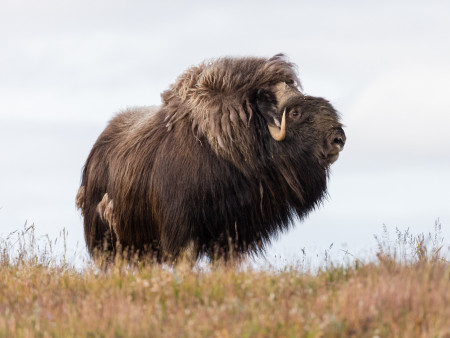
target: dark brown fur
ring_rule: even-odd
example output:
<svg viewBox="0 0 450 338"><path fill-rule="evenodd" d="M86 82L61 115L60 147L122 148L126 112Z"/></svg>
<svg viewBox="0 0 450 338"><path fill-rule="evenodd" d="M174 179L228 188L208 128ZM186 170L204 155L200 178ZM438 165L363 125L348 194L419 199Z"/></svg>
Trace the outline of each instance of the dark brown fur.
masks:
<svg viewBox="0 0 450 338"><path fill-rule="evenodd" d="M337 113L326 100L303 95L298 88L300 84L293 65L281 54L270 58L222 58L191 67L163 94L161 107L128 109L115 117L99 137L89 155L84 168L77 203L84 217L85 239L91 255L97 250L116 251L116 245L141 253L150 253L159 261L175 259L186 250L192 251L194 260L204 253L210 257L232 251L238 254L261 251L274 235L288 228L295 216L303 217L321 201L325 193L329 165L342 148L345 138ZM278 142L270 136L267 124L278 124L285 107L287 114L286 139Z"/></svg>

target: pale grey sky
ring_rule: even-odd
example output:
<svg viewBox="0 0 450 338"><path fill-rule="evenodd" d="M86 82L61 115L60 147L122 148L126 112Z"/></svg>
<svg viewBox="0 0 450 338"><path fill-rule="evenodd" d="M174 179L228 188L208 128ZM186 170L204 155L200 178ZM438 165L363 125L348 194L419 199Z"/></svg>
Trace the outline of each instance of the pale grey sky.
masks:
<svg viewBox="0 0 450 338"><path fill-rule="evenodd" d="M69 232L69 246L84 245L81 219L75 209L74 198L79 183L81 168L93 143L112 115L127 106L160 104L160 94L184 69L205 59L227 55L247 55L270 56L283 51L297 64L305 93L327 98L342 114L348 137L346 148L332 170L329 200L306 220L276 241L267 256L297 257L302 247L323 252L333 242L338 249L342 246L356 254L374 244L373 234L380 234L383 223L390 228L410 228L416 232L429 232L433 227L435 219L440 218L446 237L450 242L450 139L448 130L450 126L450 1L383 1L379 2L343 1L245 1L214 2L210 1L46 1L42 2L5 0L0 6L0 237L20 227L26 221L35 224L39 233L56 237L64 226Z"/></svg>

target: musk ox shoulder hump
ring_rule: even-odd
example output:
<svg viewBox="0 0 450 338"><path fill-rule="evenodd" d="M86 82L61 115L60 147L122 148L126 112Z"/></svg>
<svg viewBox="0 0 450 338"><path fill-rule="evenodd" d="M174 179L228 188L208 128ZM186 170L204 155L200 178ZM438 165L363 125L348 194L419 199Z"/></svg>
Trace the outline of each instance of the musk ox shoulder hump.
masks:
<svg viewBox="0 0 450 338"><path fill-rule="evenodd" d="M219 155L233 161L237 161L236 156L246 158L252 150L245 146L250 144L248 128L254 113L251 103L253 94L260 88L266 88L281 82L294 86L300 86L300 81L296 73L296 68L294 64L288 61L284 55L279 54L269 59L252 57L238 58L222 58L206 61L185 71L169 89L162 94L162 107L165 111L168 131L172 129L176 123L182 120L188 120L192 124L192 128L197 138L206 137L215 152Z"/></svg>

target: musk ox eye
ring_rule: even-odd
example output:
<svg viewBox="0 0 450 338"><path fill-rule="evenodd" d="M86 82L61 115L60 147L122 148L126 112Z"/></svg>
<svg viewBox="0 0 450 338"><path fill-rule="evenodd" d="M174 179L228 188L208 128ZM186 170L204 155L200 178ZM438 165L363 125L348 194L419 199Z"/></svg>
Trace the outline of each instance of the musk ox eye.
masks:
<svg viewBox="0 0 450 338"><path fill-rule="evenodd" d="M300 116L301 114L301 113L298 109L295 109L291 110L291 117L296 118Z"/></svg>

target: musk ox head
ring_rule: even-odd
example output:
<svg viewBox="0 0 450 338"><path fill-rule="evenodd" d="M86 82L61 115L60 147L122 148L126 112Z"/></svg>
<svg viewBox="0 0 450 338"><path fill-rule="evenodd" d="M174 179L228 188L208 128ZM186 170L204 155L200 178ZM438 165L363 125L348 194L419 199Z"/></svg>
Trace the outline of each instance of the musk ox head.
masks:
<svg viewBox="0 0 450 338"><path fill-rule="evenodd" d="M345 144L346 138L336 111L326 99L304 95L293 65L282 54L269 58L223 58L202 63L187 70L162 96L162 106L154 108L139 108L129 109L117 115L99 137L84 166L81 186L77 196L77 204L84 217L85 237L90 253L100 250L116 251L118 246L144 254L150 254L159 261L176 259L183 253L189 252L194 260L203 254L213 257L230 252L241 254L261 251L274 235L288 227L295 217L303 217L319 203L325 194L329 167L338 157Z"/></svg>

